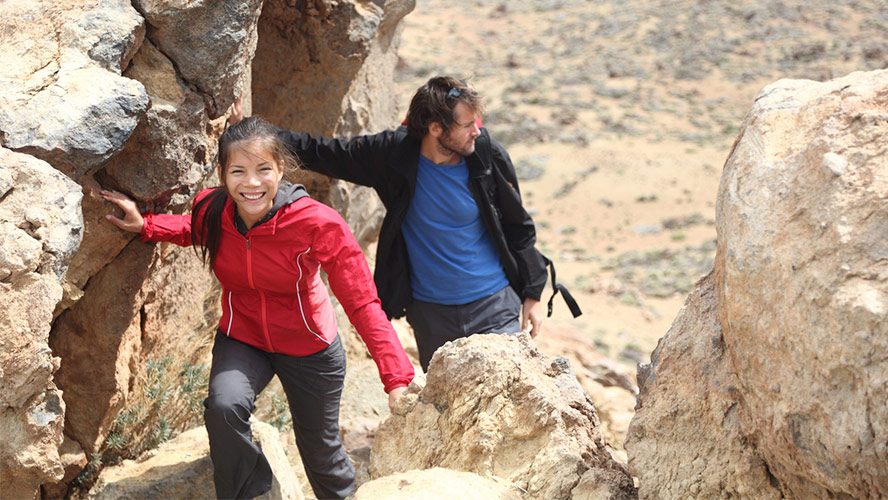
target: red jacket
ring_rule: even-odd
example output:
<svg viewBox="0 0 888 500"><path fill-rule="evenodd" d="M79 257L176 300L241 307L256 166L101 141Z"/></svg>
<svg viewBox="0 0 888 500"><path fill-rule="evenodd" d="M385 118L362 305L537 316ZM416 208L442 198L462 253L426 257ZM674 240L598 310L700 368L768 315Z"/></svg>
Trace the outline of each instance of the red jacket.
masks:
<svg viewBox="0 0 888 500"><path fill-rule="evenodd" d="M335 210L304 196L280 208L269 221L255 225L243 236L234 225L234 203L228 198L222 217L222 234L214 271L222 287L222 316L219 323L220 330L231 337L265 351L295 356L310 355L327 347L337 334L337 326L331 301L319 272L321 266L326 271L330 286L367 346L377 366L386 391L408 385L414 375L414 370L380 304L377 291L364 256L348 226ZM144 227L139 237L144 241L167 241L182 246L191 246L191 215L144 214ZM209 189L198 194L196 201L210 193Z"/></svg>

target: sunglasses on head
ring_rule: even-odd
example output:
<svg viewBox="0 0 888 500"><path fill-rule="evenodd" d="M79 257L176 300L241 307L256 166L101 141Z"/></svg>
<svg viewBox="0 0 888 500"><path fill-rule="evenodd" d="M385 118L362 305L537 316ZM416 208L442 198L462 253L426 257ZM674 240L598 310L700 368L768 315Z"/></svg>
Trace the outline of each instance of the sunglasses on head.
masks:
<svg viewBox="0 0 888 500"><path fill-rule="evenodd" d="M463 89L454 87L449 90L447 94L447 98L457 98L461 96L463 92Z"/></svg>

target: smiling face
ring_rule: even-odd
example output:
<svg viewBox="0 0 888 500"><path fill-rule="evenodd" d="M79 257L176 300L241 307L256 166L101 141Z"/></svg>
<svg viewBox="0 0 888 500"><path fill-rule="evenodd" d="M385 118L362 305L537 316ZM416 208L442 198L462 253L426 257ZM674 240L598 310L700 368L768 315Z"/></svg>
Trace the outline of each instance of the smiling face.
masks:
<svg viewBox="0 0 888 500"><path fill-rule="evenodd" d="M272 207L275 194L283 175L282 167L261 141L252 140L235 143L230 146L227 165L221 167L220 175L228 194L236 204L237 213L246 224L249 229L263 218Z"/></svg>

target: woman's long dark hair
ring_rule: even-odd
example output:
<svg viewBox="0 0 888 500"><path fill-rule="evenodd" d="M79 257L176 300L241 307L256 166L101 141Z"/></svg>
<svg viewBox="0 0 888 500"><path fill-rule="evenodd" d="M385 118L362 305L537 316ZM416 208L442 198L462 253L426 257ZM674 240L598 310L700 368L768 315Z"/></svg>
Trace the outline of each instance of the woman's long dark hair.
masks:
<svg viewBox="0 0 888 500"><path fill-rule="evenodd" d="M260 142L285 172L298 167L298 161L282 142L277 133L277 129L266 121L256 117L248 117L228 127L219 138L218 147L218 155L221 186L216 187L206 196L197 202L192 209L191 220L192 229L191 238L196 252L206 265L213 271L219 248L222 232L222 215L229 196L225 186L225 177L232 149L238 144L246 142Z"/></svg>

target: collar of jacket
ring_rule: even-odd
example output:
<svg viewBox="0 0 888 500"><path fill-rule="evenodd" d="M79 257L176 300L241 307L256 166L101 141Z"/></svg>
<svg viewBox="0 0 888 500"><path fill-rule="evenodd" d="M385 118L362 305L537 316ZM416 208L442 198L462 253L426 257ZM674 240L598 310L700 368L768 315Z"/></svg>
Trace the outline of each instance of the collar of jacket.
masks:
<svg viewBox="0 0 888 500"><path fill-rule="evenodd" d="M481 178L491 174L491 164L490 166L491 152L490 138L486 128L481 128L479 137L475 141L475 150L470 156L466 157L466 160L471 178Z"/></svg>
<svg viewBox="0 0 888 500"><path fill-rule="evenodd" d="M245 231L245 226L240 227L243 222L236 214L235 209L235 205L232 199L228 197L224 211L224 218L232 223L237 231L246 237L246 232L253 231L253 234L262 233L269 233L273 235L275 233L278 219L276 216L281 209L304 197L309 197L308 193L302 184L293 184L283 179L279 184L273 202L273 206L266 215L251 228Z"/></svg>

